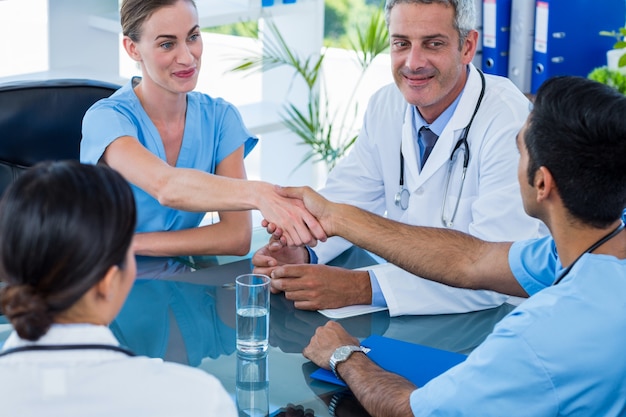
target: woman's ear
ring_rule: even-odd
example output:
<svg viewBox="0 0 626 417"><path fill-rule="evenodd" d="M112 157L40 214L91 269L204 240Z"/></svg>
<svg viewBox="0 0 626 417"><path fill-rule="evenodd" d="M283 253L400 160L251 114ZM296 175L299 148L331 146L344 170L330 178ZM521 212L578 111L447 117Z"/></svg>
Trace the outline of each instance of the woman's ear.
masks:
<svg viewBox="0 0 626 417"><path fill-rule="evenodd" d="M131 39L130 37L124 35L123 40L123 46L130 58L134 60L138 62L142 61L140 51L138 50L136 42Z"/></svg>
<svg viewBox="0 0 626 417"><path fill-rule="evenodd" d="M108 301L112 300L116 292L119 285L119 280L120 268L115 265L109 268L104 276L95 286L97 298Z"/></svg>

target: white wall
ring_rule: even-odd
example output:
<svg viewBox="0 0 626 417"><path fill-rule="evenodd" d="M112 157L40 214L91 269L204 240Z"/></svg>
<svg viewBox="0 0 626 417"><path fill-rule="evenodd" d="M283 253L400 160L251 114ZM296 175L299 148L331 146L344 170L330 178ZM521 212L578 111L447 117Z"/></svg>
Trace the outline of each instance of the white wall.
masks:
<svg viewBox="0 0 626 417"><path fill-rule="evenodd" d="M48 0L0 0L0 77L11 77L48 70ZM221 97L239 106L260 101L263 95L263 81L260 73L245 76L240 73L228 72L241 57L244 50L258 50L259 44L251 39L205 33L203 62L197 90L217 97ZM260 179L285 185L309 185L316 188L323 185L326 176L325 167L319 164L313 177L291 173L291 169L277 169L280 163L296 165L307 149L297 143L297 139L274 138L269 135L261 135L261 144L245 159L249 179ZM343 99L351 93L358 71L349 52L337 49L332 49L327 52L325 63L325 80L331 106L343 105ZM357 93L359 104L358 125L371 94L381 86L392 81L388 55L378 57ZM125 78L140 74L138 68L120 46L120 75ZM261 167L261 156L264 140L266 152L276 153L275 162ZM75 46L68 43L67 47L70 51ZM77 49L72 52L80 56L81 51ZM278 146L272 146L272 141L276 141ZM294 142L286 147L285 142Z"/></svg>
<svg viewBox="0 0 626 417"><path fill-rule="evenodd" d="M47 34L48 30L47 19L47 0L0 0L0 77L15 75L23 73L43 71L48 68Z"/></svg>

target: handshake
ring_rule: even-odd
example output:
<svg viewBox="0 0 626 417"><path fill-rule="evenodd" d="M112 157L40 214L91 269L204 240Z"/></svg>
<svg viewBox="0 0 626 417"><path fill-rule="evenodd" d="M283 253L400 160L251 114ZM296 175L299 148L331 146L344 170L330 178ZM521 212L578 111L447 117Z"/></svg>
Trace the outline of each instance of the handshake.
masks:
<svg viewBox="0 0 626 417"><path fill-rule="evenodd" d="M338 205L331 202L309 187L308 186L296 187L287 187L275 186L276 193L284 198L289 199L290 203L303 208L308 212L303 215L301 219L289 219L296 223L301 222L302 227L297 228L293 227L288 231L279 224L264 219L262 224L271 235L275 243L293 247L307 245L312 247L316 246L318 241L325 241L327 237L335 235L332 229L332 210ZM295 229L297 236L290 236L289 233L293 234Z"/></svg>
<svg viewBox="0 0 626 417"><path fill-rule="evenodd" d="M303 218L299 228L291 227L288 233L283 226L265 219L262 224L271 236L268 243L254 254L252 261L255 273L265 274L272 278L271 289L273 293L284 292L287 299L292 300L296 308L308 310L335 308L351 305L372 303L372 291L369 273L365 271L359 271L319 264L310 258L312 253L304 244L313 247L320 241L325 241L327 237L342 236L357 245L368 249L364 239L368 234L366 225L375 226L382 218L350 205L330 202L309 187L278 187L274 190L281 198L288 199L292 204L300 207L306 214ZM309 237L301 230L307 230ZM293 236L294 231L301 234ZM297 240L303 244L294 244Z"/></svg>

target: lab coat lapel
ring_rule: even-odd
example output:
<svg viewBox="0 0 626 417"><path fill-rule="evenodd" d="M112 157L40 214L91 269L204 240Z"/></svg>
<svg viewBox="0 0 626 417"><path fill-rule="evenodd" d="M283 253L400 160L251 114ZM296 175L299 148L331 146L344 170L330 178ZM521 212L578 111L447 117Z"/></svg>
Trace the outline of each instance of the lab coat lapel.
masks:
<svg viewBox="0 0 626 417"><path fill-rule="evenodd" d="M417 157L417 141L413 134L413 109L411 104L406 106L404 121L402 129L402 145L401 149L404 159L405 185L409 188L408 184L414 184L416 179L419 175L417 168L418 164Z"/></svg>
<svg viewBox="0 0 626 417"><path fill-rule="evenodd" d="M416 144L413 144L412 152L414 163L404 165L407 173L407 184L411 192L420 187L441 169L445 169L449 160L451 153L465 126L469 123L482 87L480 77L474 66L470 64L470 70L467 82L461 98L453 115L441 134L434 148L420 174L416 158ZM413 120L412 116L405 115L405 130L408 119L409 129ZM472 147L471 134L477 132L470 132L468 139L470 148ZM405 143L405 135L403 130L403 150L407 145ZM408 148L404 155L407 161Z"/></svg>

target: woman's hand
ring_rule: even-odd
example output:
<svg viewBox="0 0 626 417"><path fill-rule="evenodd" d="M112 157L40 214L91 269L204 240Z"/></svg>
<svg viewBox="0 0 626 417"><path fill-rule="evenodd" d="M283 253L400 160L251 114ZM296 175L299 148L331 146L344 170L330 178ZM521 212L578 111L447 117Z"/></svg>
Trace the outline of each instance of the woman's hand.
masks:
<svg viewBox="0 0 626 417"><path fill-rule="evenodd" d="M304 245L315 246L318 240L325 241L327 236L322 226L315 217L306 209L302 200L298 198L293 198L282 195L280 186L270 186L260 192L258 207L264 217L265 221L272 224L281 231L281 237L288 246L302 246Z"/></svg>

